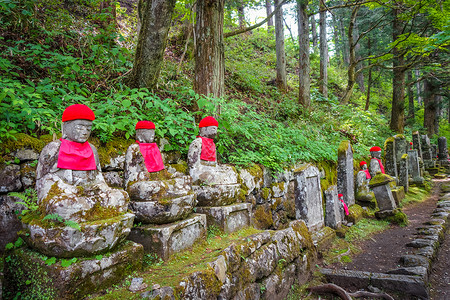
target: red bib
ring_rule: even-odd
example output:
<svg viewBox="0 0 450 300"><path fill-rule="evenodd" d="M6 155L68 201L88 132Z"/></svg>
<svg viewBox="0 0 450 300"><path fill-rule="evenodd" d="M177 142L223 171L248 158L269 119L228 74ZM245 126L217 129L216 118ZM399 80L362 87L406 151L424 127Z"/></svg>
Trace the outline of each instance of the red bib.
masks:
<svg viewBox="0 0 450 300"><path fill-rule="evenodd" d="M379 163L381 171L381 173L385 174L384 166L383 165L380 159L376 158L375 158Z"/></svg>
<svg viewBox="0 0 450 300"><path fill-rule="evenodd" d="M367 170L362 170L364 171L366 175L366 179L371 179L371 174L370 176L369 170L365 169Z"/></svg>
<svg viewBox="0 0 450 300"><path fill-rule="evenodd" d="M199 136L202 140L202 148L200 158L201 160L210 161L216 161L216 147L213 139L212 139Z"/></svg>
<svg viewBox="0 0 450 300"><path fill-rule="evenodd" d="M343 205L345 213L345 215L349 215L349 211L347 206L343 200L341 199L339 199Z"/></svg>
<svg viewBox="0 0 450 300"><path fill-rule="evenodd" d="M61 144L59 152L58 159L57 167L62 169L81 170L93 170L97 169L94 154L89 142L80 143L66 140L61 138Z"/></svg>
<svg viewBox="0 0 450 300"><path fill-rule="evenodd" d="M135 141L139 144L141 154L143 155L146 167L149 173L150 172L156 172L161 170L164 169L164 166L161 154L159 149L156 143L140 143L139 141Z"/></svg>

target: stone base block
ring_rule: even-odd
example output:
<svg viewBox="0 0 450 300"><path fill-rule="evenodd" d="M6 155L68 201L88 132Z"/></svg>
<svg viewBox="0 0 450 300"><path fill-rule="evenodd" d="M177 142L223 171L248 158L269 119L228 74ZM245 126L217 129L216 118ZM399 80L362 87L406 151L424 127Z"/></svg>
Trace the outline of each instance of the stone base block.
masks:
<svg viewBox="0 0 450 300"><path fill-rule="evenodd" d="M396 204L398 206L401 200L405 198L405 194L404 187L402 186L397 186L397 188L396 189L392 189L391 191Z"/></svg>
<svg viewBox="0 0 450 300"><path fill-rule="evenodd" d="M390 210L376 211L375 214L376 218L379 219L384 219L393 216L397 213L397 210L395 208L394 210Z"/></svg>
<svg viewBox="0 0 450 300"><path fill-rule="evenodd" d="M53 260L39 253L24 247L13 250L6 255L4 270L5 274L4 295L5 299L12 299L16 297L20 299L82 299L86 296L100 290L105 289L122 280L129 273L142 267L143 249L142 245L126 241L113 251L108 253L87 258L74 258L71 264L69 260L59 259Z"/></svg>
<svg viewBox="0 0 450 300"><path fill-rule="evenodd" d="M437 167L429 167L431 168L426 168L426 170L430 175L434 175L438 173L439 173L439 168Z"/></svg>
<svg viewBox="0 0 450 300"><path fill-rule="evenodd" d="M336 232L332 229L329 227L325 227L315 232L313 232L311 236L314 244L317 248L320 251L324 249L330 245L332 240L336 236Z"/></svg>
<svg viewBox="0 0 450 300"><path fill-rule="evenodd" d="M224 232L229 233L233 232L245 227L250 226L251 222L251 203L241 203L227 206L211 207L196 207L196 212L206 214L208 223L208 226L216 225L224 231Z"/></svg>
<svg viewBox="0 0 450 300"><path fill-rule="evenodd" d="M224 184L220 185L218 184L216 185L192 186L192 189L197 195L198 206L218 206L229 205L235 202L240 190L240 184Z"/></svg>
<svg viewBox="0 0 450 300"><path fill-rule="evenodd" d="M145 225L132 228L131 232L127 238L144 246L144 251L148 253L155 253L162 259L167 260L170 255L193 246L195 242L206 237L207 224L206 215L200 214L194 214L187 219L169 224L159 225Z"/></svg>

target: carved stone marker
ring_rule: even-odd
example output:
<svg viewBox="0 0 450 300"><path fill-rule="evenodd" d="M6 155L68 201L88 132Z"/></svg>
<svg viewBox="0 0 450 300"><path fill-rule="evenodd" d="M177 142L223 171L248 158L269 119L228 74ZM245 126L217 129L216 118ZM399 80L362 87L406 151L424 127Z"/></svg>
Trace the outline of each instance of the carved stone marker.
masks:
<svg viewBox="0 0 450 300"><path fill-rule="evenodd" d="M417 150L418 152L418 156L421 160L422 158L422 154L421 141L421 137L419 132L417 131L412 133L413 145L413 149Z"/></svg>
<svg viewBox="0 0 450 300"><path fill-rule="evenodd" d="M396 207L395 201L392 195L391 189L389 183L395 180L393 178L385 174L378 173L378 174L370 180L369 186L373 191L380 211L393 211Z"/></svg>
<svg viewBox="0 0 450 300"><path fill-rule="evenodd" d="M395 141L394 146L397 169L397 173L401 172L400 171L399 169L400 167L400 163L403 155L406 154L406 153L408 149L408 143L405 136L401 134L398 134L394 136Z"/></svg>
<svg viewBox="0 0 450 300"><path fill-rule="evenodd" d="M405 194L406 193L407 193L409 189L409 177L408 156L407 154L403 154L400 160L399 167L399 178L398 178L400 187L401 186L403 186Z"/></svg>
<svg viewBox="0 0 450 300"><path fill-rule="evenodd" d="M424 166L426 169L430 168L434 168L435 166L433 159L433 156L431 144L429 139L427 135L422 135L421 138L422 155L423 159Z"/></svg>
<svg viewBox="0 0 450 300"><path fill-rule="evenodd" d="M354 187L353 162L353 150L351 145L349 141L342 141L339 146L338 151L337 181L337 185L339 192L344 195L344 201L349 207L355 203Z"/></svg>
<svg viewBox="0 0 450 300"><path fill-rule="evenodd" d="M336 229L340 228L345 218L343 205L338 199L338 193L337 186L330 186L324 193L326 205L325 220L325 226L332 227L330 228Z"/></svg>
<svg viewBox="0 0 450 300"><path fill-rule="evenodd" d="M395 151L396 148L395 143L396 141L394 137L389 137L385 142L385 174L387 174L396 178L397 180L398 176L397 161L397 157Z"/></svg>
<svg viewBox="0 0 450 300"><path fill-rule="evenodd" d="M321 229L324 225L324 221L322 201L322 196L320 182L320 172L317 167L308 164L294 171L295 199L295 204L296 218L304 220L311 231L316 231Z"/></svg>
<svg viewBox="0 0 450 300"><path fill-rule="evenodd" d="M412 183L417 184L423 184L423 177L421 177L421 175L419 163L418 151L414 149L415 150L409 150L408 153L408 162L409 174L411 178L412 176Z"/></svg>
<svg viewBox="0 0 450 300"><path fill-rule="evenodd" d="M446 137L439 137L438 140L438 158L439 162L443 165L448 165L449 163L448 158L447 139Z"/></svg>

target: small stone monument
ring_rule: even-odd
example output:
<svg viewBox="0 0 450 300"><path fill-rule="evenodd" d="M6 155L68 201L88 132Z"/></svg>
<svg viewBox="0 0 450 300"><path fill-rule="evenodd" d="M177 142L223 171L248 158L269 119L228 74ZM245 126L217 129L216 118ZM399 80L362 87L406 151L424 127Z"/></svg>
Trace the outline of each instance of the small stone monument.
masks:
<svg viewBox="0 0 450 300"><path fill-rule="evenodd" d="M188 163L189 171L193 181L193 190L197 195L198 202L196 211L207 215L208 226L215 224L226 232L232 232L250 225L251 217L251 203L237 203L240 188L237 172L230 166L218 164L217 159L216 147L214 141L217 134L218 126L218 122L215 118L208 116L201 120L199 124L199 136L191 143L188 153Z"/></svg>
<svg viewBox="0 0 450 300"><path fill-rule="evenodd" d="M322 201L322 195L320 181L320 172L318 168L312 165L308 164L299 168L294 171L295 201L296 218L301 219L305 221L310 231L318 231L324 227L324 221Z"/></svg>
<svg viewBox="0 0 450 300"><path fill-rule="evenodd" d="M391 190L390 186L390 182L395 180L387 174L378 173L375 177L372 178L368 186L373 190L380 212L384 215L391 213L394 213L395 208L397 207L393 196Z"/></svg>
<svg viewBox="0 0 450 300"><path fill-rule="evenodd" d="M5 263L5 274L8 279L6 289L10 291L19 290L24 281L29 278L40 278L40 281L32 281L25 291L21 290L23 297L32 299L35 295L27 295L28 291L44 290L53 298L71 298L80 299L96 290L109 287L111 283L120 280L127 274L126 269L131 271L140 266L143 253L143 246L125 240L133 224L134 215L127 212L129 198L125 191L111 188L107 185L102 175L97 149L87 141L90 135L95 114L87 105L75 104L66 108L62 116L63 126L62 139L46 144L39 157L36 186L39 210L26 213L22 218L24 230L19 234L31 249L18 248L10 256L9 264ZM64 261L58 258L71 259L69 268L61 267ZM43 254L49 257L56 257L51 264L41 258Z"/></svg>
<svg viewBox="0 0 450 300"><path fill-rule="evenodd" d="M355 204L354 186L353 157L353 150L350 141L342 141L339 146L338 151L337 181L338 190L344 194L344 200L348 207Z"/></svg>
<svg viewBox="0 0 450 300"><path fill-rule="evenodd" d="M399 172L399 178L398 178L400 187L401 186L403 186L405 194L406 193L407 193L409 189L409 169L408 162L409 162L407 154L403 154L401 158L400 157Z"/></svg>
<svg viewBox="0 0 450 300"><path fill-rule="evenodd" d="M423 161L425 169L434 168L435 166L433 158L432 147L429 139L427 135L422 135L421 138L421 145Z"/></svg>
<svg viewBox="0 0 450 300"><path fill-rule="evenodd" d="M422 176L421 175L419 163L418 150L414 149L410 149L408 152L408 160L409 176L412 177L412 183L415 184L422 185L424 180Z"/></svg>
<svg viewBox="0 0 450 300"><path fill-rule="evenodd" d="M337 186L330 186L324 193L326 205L325 220L325 225L334 229L340 228L345 218L344 205L338 200Z"/></svg>
<svg viewBox="0 0 450 300"><path fill-rule="evenodd" d="M406 154L406 153L408 149L408 144L405 136L401 134L398 134L394 136L395 141L394 146L395 157L397 168L397 173L401 172L400 171L399 169L400 167L400 163L403 155Z"/></svg>
<svg viewBox="0 0 450 300"><path fill-rule="evenodd" d="M421 140L420 133L417 131L412 133L413 143L413 149L417 150L418 152L418 156L421 160L422 159L422 155Z"/></svg>
<svg viewBox="0 0 450 300"><path fill-rule="evenodd" d="M396 148L395 143L396 141L394 137L389 137L385 142L385 174L387 174L393 177L397 180L398 176L397 159L397 157L395 151ZM374 177L373 174L372 177Z"/></svg>
<svg viewBox="0 0 450 300"><path fill-rule="evenodd" d="M195 194L191 189L191 177L179 172L172 168L166 168L158 145L154 142L155 132L155 124L150 121L139 121L136 125L136 144L131 145L126 152L125 161L125 187L129 194L131 201L129 207L136 215L136 223L141 225L133 227L129 239L143 245L146 252L156 253L161 258L168 259L171 254L191 246L198 240L203 238L206 234L206 216L199 214L191 215L196 204Z"/></svg>
<svg viewBox="0 0 450 300"><path fill-rule="evenodd" d="M369 187L369 183L371 176L367 167L367 163L364 161L360 161L360 169L356 177L356 194L355 198L357 202L359 202L362 206L366 206L375 207L377 203L374 203L375 199L373 192L370 191Z"/></svg>
<svg viewBox="0 0 450 300"><path fill-rule="evenodd" d="M384 174L385 173L385 169L381 160L381 148L377 146L373 146L370 150L371 157L369 169L369 172L372 178L379 172L383 173Z"/></svg>
<svg viewBox="0 0 450 300"><path fill-rule="evenodd" d="M439 163L443 166L447 166L449 165L449 161L447 145L447 138L445 137L439 137L438 140L438 159Z"/></svg>

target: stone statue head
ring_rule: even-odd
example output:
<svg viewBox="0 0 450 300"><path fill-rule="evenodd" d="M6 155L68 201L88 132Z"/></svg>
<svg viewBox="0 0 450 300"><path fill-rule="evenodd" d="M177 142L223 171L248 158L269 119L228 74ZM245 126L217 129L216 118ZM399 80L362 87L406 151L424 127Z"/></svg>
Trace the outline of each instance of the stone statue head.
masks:
<svg viewBox="0 0 450 300"><path fill-rule="evenodd" d="M136 139L141 143L153 143L154 141L155 133L155 129L137 129L136 132Z"/></svg>
<svg viewBox="0 0 450 300"><path fill-rule="evenodd" d="M372 158L376 158L381 159L381 148L377 146L373 146L375 147L370 148L370 151L369 149Z"/></svg>
<svg viewBox="0 0 450 300"><path fill-rule="evenodd" d="M202 119L199 124L199 135L202 137L214 139L216 137L217 133L218 125L218 121L214 118L210 116L209 116Z"/></svg>
<svg viewBox="0 0 450 300"><path fill-rule="evenodd" d="M360 169L363 170L367 170L367 163L365 161L361 161L360 164Z"/></svg>
<svg viewBox="0 0 450 300"><path fill-rule="evenodd" d="M92 121L83 119L78 119L74 120L63 122L63 129L62 138L74 142L83 143L87 141L90 135L92 128Z"/></svg>
<svg viewBox="0 0 450 300"><path fill-rule="evenodd" d="M92 121L96 118L93 112L88 106L81 104L75 104L66 108L63 113L62 117L63 125L63 129L62 138L74 142L83 143L87 141L90 135L92 128Z"/></svg>
<svg viewBox="0 0 450 300"><path fill-rule="evenodd" d="M154 142L155 132L155 125L153 122L149 121L138 121L135 128L136 130L136 139L141 143L152 143Z"/></svg>

